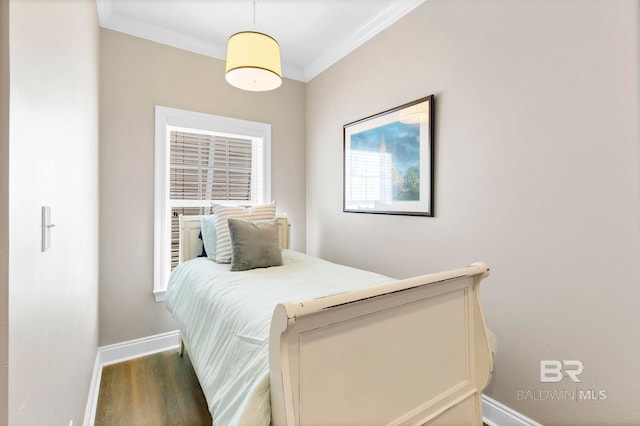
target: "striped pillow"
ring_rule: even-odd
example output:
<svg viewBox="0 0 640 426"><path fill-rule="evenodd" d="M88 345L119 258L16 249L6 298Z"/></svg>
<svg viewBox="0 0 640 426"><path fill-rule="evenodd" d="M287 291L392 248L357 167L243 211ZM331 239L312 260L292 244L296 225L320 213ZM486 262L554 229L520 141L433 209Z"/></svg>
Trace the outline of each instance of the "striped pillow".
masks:
<svg viewBox="0 0 640 426"><path fill-rule="evenodd" d="M214 204L214 216L217 238L215 257L215 261L219 263L230 263L232 254L231 240L228 223L228 218L251 220L264 220L275 219L276 211L276 204L273 202L269 204L261 205L248 208L233 206L229 206Z"/></svg>

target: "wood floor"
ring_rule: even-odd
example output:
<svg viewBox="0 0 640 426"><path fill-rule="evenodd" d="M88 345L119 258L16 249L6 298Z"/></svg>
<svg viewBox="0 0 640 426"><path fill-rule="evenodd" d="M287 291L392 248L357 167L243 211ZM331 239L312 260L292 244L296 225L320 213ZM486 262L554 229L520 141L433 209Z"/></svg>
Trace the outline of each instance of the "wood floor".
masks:
<svg viewBox="0 0 640 426"><path fill-rule="evenodd" d="M177 350L173 350L108 366L103 368L95 421L95 426L144 426L183 425L188 426L211 425L211 419L205 399L194 372L187 354L183 358L179 356Z"/></svg>
<svg viewBox="0 0 640 426"><path fill-rule="evenodd" d="M190 426L211 425L211 419L205 399L187 354L182 357L178 356L177 349L104 367L100 387L96 413L95 426L150 426L179 425Z"/></svg>

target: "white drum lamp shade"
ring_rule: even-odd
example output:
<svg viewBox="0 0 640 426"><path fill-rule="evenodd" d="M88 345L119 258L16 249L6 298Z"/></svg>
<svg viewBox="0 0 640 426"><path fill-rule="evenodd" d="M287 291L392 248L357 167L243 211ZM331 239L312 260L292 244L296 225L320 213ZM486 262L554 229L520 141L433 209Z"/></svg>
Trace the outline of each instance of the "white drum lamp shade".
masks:
<svg viewBox="0 0 640 426"><path fill-rule="evenodd" d="M228 39L225 76L228 83L240 89L251 91L266 91L275 89L282 84L282 77L279 45L276 40L266 34L250 31L236 33Z"/></svg>

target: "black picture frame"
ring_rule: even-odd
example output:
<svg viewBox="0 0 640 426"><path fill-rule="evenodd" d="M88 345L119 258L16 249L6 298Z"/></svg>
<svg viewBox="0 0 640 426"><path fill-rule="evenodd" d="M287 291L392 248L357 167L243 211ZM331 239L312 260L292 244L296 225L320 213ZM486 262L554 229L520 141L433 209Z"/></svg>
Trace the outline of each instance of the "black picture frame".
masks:
<svg viewBox="0 0 640 426"><path fill-rule="evenodd" d="M365 118L343 125L343 212L421 216L434 217L434 211L434 94Z"/></svg>

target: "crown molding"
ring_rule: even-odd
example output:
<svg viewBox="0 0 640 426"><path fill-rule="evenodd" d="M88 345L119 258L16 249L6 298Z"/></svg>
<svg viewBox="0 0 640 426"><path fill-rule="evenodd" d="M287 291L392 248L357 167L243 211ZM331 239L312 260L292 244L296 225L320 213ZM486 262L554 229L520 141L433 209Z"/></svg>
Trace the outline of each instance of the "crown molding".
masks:
<svg viewBox="0 0 640 426"><path fill-rule="evenodd" d="M224 61L226 58L226 45L222 45L174 31L169 30L142 22L138 20L129 18L113 12L112 7L111 0L97 0L99 22L101 27L170 46L195 53L219 59ZM304 82L304 73L302 69L287 63L283 61L282 66L282 70L285 77Z"/></svg>
<svg viewBox="0 0 640 426"><path fill-rule="evenodd" d="M372 19L366 24L358 28L327 50L311 63L304 70L304 81L308 82L347 55L396 22L427 0L396 0Z"/></svg>
<svg viewBox="0 0 640 426"><path fill-rule="evenodd" d="M105 14L103 17L100 7L99 10L101 27L138 37L192 52L224 60L226 52L226 47L197 38L149 24L111 12L105 7ZM98 0L102 3L110 3L110 0Z"/></svg>
<svg viewBox="0 0 640 426"><path fill-rule="evenodd" d="M364 25L360 27L331 47L303 69L283 61L282 70L285 77L306 83L394 23L427 0L396 0ZM120 32L170 46L222 60L226 60L226 45L222 45L152 25L114 13L111 0L96 0L100 27Z"/></svg>

